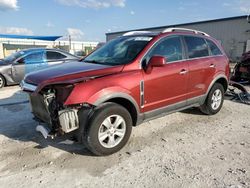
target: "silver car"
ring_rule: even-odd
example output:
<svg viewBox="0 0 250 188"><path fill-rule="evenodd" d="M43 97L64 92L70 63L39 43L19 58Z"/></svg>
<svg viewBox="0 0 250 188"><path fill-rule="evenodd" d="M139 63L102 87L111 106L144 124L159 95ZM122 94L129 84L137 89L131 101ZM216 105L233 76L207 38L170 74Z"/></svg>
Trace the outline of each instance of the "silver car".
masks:
<svg viewBox="0 0 250 188"><path fill-rule="evenodd" d="M79 57L73 55L69 53L62 50L56 49L37 48L33 49L30 49L24 50L14 53L11 55L1 60L0 61L0 88L1 88L7 85L12 85L20 83L24 76L28 73L46 68L50 66L66 62L73 60L79 60Z"/></svg>

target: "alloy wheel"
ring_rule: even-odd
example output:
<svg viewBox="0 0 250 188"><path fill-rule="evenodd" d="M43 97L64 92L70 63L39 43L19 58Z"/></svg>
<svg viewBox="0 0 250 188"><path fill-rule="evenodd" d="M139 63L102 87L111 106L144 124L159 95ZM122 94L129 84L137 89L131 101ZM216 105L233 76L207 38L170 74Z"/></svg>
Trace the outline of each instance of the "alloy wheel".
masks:
<svg viewBox="0 0 250 188"><path fill-rule="evenodd" d="M213 94L212 97L212 99L211 106L213 110L217 110L220 106L222 101L222 93L220 89L216 89Z"/></svg>
<svg viewBox="0 0 250 188"><path fill-rule="evenodd" d="M98 139L101 145L106 148L112 148L116 146L121 142L125 135L126 131L126 123L124 119L124 118L119 115L112 115L108 117L102 122L102 123L99 129L98 135Z"/></svg>

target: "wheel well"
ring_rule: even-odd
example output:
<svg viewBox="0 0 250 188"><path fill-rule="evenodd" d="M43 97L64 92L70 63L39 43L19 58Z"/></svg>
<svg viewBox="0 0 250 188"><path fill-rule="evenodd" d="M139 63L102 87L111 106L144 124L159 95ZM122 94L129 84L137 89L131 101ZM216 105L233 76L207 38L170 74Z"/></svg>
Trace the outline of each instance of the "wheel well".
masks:
<svg viewBox="0 0 250 188"><path fill-rule="evenodd" d="M127 109L130 114L132 118L133 124L133 126L136 126L137 122L137 119L138 117L136 108L132 102L126 99L122 98L115 98L111 99L105 102L111 102L116 103L122 106Z"/></svg>
<svg viewBox="0 0 250 188"><path fill-rule="evenodd" d="M225 92L226 92L228 87L228 83L226 79L224 78L220 78L214 83L220 83L223 87Z"/></svg>

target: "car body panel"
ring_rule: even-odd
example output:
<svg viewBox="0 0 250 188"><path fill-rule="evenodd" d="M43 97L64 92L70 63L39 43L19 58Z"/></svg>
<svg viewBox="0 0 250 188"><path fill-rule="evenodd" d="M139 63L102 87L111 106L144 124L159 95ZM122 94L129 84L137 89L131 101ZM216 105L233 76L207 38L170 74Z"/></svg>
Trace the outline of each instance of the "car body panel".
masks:
<svg viewBox="0 0 250 188"><path fill-rule="evenodd" d="M184 61L180 62L174 62L165 64L164 67L154 67L152 71L149 74L145 73L143 74L144 78L144 96L145 98L144 111L150 111L156 108L160 108L164 106L170 105L181 101L185 101L187 98L187 74L181 74L181 71L184 70L188 71L188 64Z"/></svg>
<svg viewBox="0 0 250 188"><path fill-rule="evenodd" d="M100 101L104 99L110 99L108 96L113 93L122 93L125 95L132 97L136 102L138 107L139 107L139 103L140 99L139 90L140 92L139 85L141 78L142 80L142 75L140 70L136 70L138 71L128 71L117 74L119 73L117 71L113 74L106 77L105 76L82 83L77 84L74 89L76 91L71 93L64 104L66 105L71 104L78 104L83 102L83 101L90 104L99 104L98 100L99 101ZM129 79L132 75L133 79L134 80L129 80ZM86 92L81 92L84 90Z"/></svg>
<svg viewBox="0 0 250 188"><path fill-rule="evenodd" d="M79 81L90 80L96 77L100 77L105 75L114 74L120 72L123 68L123 66L110 66L95 64L79 62L71 62L69 63L65 63L61 65L55 66L44 70L38 71L34 73L28 74L25 78L26 82L30 84L33 84L38 86L37 93L41 89L47 85L51 84L55 84L70 83ZM35 74L36 76L33 75Z"/></svg>
<svg viewBox="0 0 250 188"><path fill-rule="evenodd" d="M5 78L7 86L8 85L10 85L15 83L12 77L12 72L11 68L12 68L11 64L0 64L0 74L3 75L4 79Z"/></svg>
<svg viewBox="0 0 250 188"><path fill-rule="evenodd" d="M216 66L216 62L213 58L209 57L204 57L206 58L200 58L187 60L188 66L189 67L188 82L187 97L190 98L196 97L202 95L206 93L207 85L211 82L216 71L216 67L212 67L215 66Z"/></svg>

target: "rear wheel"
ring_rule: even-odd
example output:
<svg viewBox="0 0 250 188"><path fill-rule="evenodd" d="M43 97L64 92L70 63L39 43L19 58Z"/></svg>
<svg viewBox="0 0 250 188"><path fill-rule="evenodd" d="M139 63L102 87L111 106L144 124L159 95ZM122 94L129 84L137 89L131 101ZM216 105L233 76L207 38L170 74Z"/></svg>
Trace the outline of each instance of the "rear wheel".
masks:
<svg viewBox="0 0 250 188"><path fill-rule="evenodd" d="M5 79L1 74L0 76L0 88L4 87L5 85Z"/></svg>
<svg viewBox="0 0 250 188"><path fill-rule="evenodd" d="M214 85L209 92L207 98L205 102L200 108L200 109L204 114L211 115L218 113L222 107L224 100L224 94L225 92L223 86L219 83L215 83Z"/></svg>
<svg viewBox="0 0 250 188"><path fill-rule="evenodd" d="M127 142L130 136L132 128L132 119L129 113L125 108L120 105L113 103L106 103L96 109L90 119L90 122L87 128L85 138L85 142L88 148L93 154L98 155L109 155L114 153L120 150Z"/></svg>

